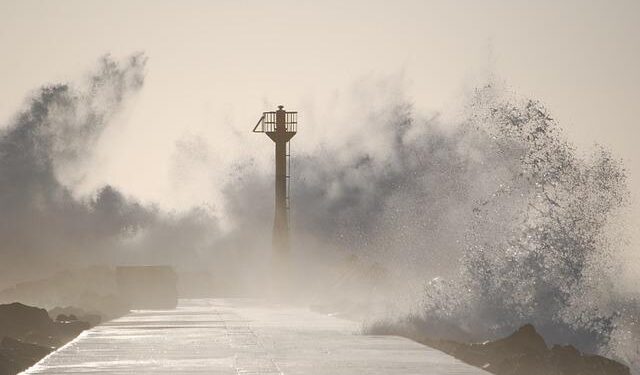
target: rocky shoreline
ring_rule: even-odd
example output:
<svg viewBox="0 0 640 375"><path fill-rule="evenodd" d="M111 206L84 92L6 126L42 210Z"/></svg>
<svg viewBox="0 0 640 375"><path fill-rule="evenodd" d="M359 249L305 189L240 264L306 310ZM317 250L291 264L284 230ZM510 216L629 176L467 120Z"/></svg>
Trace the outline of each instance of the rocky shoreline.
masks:
<svg viewBox="0 0 640 375"><path fill-rule="evenodd" d="M55 308L51 313L56 314L56 320L44 309L17 303L13 303L0 305L0 375L14 375L28 368L53 351L72 340L85 330L100 323L100 317L95 314L85 314L81 309L71 309L76 313L67 315L63 313L66 309Z"/></svg>
<svg viewBox="0 0 640 375"><path fill-rule="evenodd" d="M366 328L366 333L378 335L396 335L406 337L449 354L469 364L483 369L493 374L500 375L630 375L630 369L625 365L614 360L602 356L582 353L570 345L555 345L549 348L540 334L535 330L534 326L529 324L525 325L512 334L504 338L480 343L467 343L450 340L435 339L426 335L415 327L405 324L376 323Z"/></svg>

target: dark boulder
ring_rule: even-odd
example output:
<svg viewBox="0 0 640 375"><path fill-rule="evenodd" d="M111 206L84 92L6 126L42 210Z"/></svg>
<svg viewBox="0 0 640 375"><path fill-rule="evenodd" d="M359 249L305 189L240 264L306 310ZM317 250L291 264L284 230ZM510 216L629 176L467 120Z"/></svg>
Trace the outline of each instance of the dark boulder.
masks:
<svg viewBox="0 0 640 375"><path fill-rule="evenodd" d="M60 343L56 338L57 334L57 330L53 322L50 318L46 310L18 303L12 303L10 304L0 305L0 337L9 337L36 344L43 346L55 346Z"/></svg>
<svg viewBox="0 0 640 375"><path fill-rule="evenodd" d="M83 309L76 307L68 306L66 307L55 307L49 311L49 316L60 322L66 322L76 320L87 322L92 327L97 325L102 322L102 317L100 313L94 312L88 312Z"/></svg>
<svg viewBox="0 0 640 375"><path fill-rule="evenodd" d="M69 317L67 315L63 314L58 314L55 320L58 322L64 322L69 320Z"/></svg>
<svg viewBox="0 0 640 375"><path fill-rule="evenodd" d="M0 342L0 375L11 375L16 374L26 369L37 362L52 351L52 348L26 343L12 338L4 337Z"/></svg>
<svg viewBox="0 0 640 375"><path fill-rule="evenodd" d="M18 303L0 305L0 346L0 375L16 374L34 364L54 349L69 341L86 329L90 328L89 323L61 314L55 322L51 319L46 310Z"/></svg>
<svg viewBox="0 0 640 375"><path fill-rule="evenodd" d="M82 332L92 327L88 322L77 320L70 320L72 321L55 322L57 333L57 338L61 343L65 343L71 340L77 336Z"/></svg>
<svg viewBox="0 0 640 375"><path fill-rule="evenodd" d="M564 346L555 345L551 350L550 357L550 362L563 374L573 374L596 375L604 374L619 375L630 375L630 369L622 364L607 358L601 356L584 354L580 353L577 349L570 345Z"/></svg>
<svg viewBox="0 0 640 375"><path fill-rule="evenodd" d="M602 356L582 354L572 346L555 346L550 350L541 335L537 333L533 325L525 325L508 337L489 342L469 344L450 341L440 341L432 345L468 363L482 368L497 375L630 375L630 371L627 366Z"/></svg>

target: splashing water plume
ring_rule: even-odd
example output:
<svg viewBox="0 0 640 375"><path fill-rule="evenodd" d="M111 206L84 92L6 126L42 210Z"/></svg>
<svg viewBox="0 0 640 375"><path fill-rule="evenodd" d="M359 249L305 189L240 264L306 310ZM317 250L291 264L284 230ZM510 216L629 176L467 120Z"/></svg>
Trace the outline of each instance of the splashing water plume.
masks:
<svg viewBox="0 0 640 375"><path fill-rule="evenodd" d="M510 97L505 90L490 85L474 92L459 123L448 123L439 117L416 114L410 100L404 96L403 84L391 79L380 82L358 81L349 94L339 97L330 118L307 119L312 123L335 124L341 135L340 139L296 150L292 188L293 213L292 246L297 300L375 318L413 316L424 321L424 327L449 326L467 338L484 339L506 335L525 323L533 323L549 342L575 344L578 348L623 360L639 371L639 298L621 286L617 276L624 267L624 213L629 197L623 165L608 151L598 146L590 157L583 157L563 136L560 127L540 102ZM217 212L200 206L181 212L167 212L131 199L112 186L102 187L87 197L76 197L61 177L73 173L117 113L144 84L145 56L137 54L120 63L107 56L84 85L54 85L39 90L21 113L0 134L0 193L2 250L0 261L4 284L66 268L91 264L164 263L173 265L180 273L207 271L226 293L257 294L264 293L269 252L264 244L270 242L272 175L251 159L234 161L227 180L216 181L222 201ZM206 142L198 142L198 155L210 155ZM176 152L186 147L182 141Z"/></svg>

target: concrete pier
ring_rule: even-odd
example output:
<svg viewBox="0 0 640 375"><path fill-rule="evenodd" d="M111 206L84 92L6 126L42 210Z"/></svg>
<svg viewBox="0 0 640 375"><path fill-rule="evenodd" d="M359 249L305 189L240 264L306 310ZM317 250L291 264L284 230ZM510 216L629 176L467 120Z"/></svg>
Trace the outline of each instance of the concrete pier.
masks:
<svg viewBox="0 0 640 375"><path fill-rule="evenodd" d="M176 310L139 310L119 319L104 324L87 331L70 343L53 353L25 372L25 374L159 374L320 374L327 375L372 374L388 375L401 374L431 374L435 375L456 374L488 374L481 370L467 365L446 354L400 337L360 335L360 324L299 308L271 305L261 301L236 299L181 300Z"/></svg>

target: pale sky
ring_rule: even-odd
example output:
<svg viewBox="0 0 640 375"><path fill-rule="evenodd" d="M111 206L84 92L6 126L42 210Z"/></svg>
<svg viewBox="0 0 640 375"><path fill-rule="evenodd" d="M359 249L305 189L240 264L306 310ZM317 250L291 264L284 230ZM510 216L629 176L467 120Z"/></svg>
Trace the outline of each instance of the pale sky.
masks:
<svg viewBox="0 0 640 375"><path fill-rule="evenodd" d="M518 94L542 100L563 126L571 141L584 148L596 142L609 147L628 163L634 193L640 191L639 107L637 90L640 85L640 1L265 1L62 1L0 0L0 123L6 124L31 91L45 83L79 80L107 52L118 58L143 50L149 59L145 87L96 151L93 171L83 184L85 190L101 183L111 183L139 198L176 208L210 200L206 193L216 183L193 179L200 188L177 190L172 175L183 173L175 164L176 144L201 140L209 163L229 166L242 153L258 158L271 152L270 143L248 132L263 111L272 110L278 103L301 112L300 134L320 134L326 124L302 119L320 118L331 98L363 79L401 78L418 112L446 112L460 103L462 96L492 72ZM310 147L316 138L299 136L296 147Z"/></svg>

